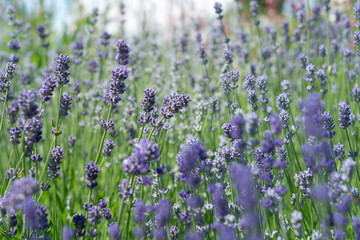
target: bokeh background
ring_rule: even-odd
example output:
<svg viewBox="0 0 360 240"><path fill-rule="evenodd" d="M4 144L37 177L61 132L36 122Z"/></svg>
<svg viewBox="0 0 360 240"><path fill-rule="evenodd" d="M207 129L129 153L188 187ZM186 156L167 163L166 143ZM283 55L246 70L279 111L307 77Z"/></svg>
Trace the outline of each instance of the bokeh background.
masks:
<svg viewBox="0 0 360 240"><path fill-rule="evenodd" d="M212 6L215 1L211 0L4 0L0 1L0 8L2 12L0 15L0 21L6 21L3 18L6 5L10 3L17 6L17 8L25 12L26 16L29 21L35 20L39 15L46 19L50 25L53 25L54 34L59 35L76 33L77 29L75 23L83 19L92 12L94 8L98 8L102 20L101 24L106 31L115 34L119 32L128 36L135 36L143 32L144 28L156 32L165 39L170 39L174 30L179 27L184 30L190 29L195 19L206 21L216 17ZM272 23L268 21L280 22L283 17L291 14L291 4L299 4L301 0L264 0L259 2L260 8L260 13L270 18L264 18L267 23ZM226 16L231 16L231 11L248 11L249 0L222 0L221 3L228 12L225 13L225 19L228 23L232 21L247 21L247 19L228 19ZM331 4L341 10L350 10L354 0L333 0ZM309 0L310 4L314 4L323 0Z"/></svg>

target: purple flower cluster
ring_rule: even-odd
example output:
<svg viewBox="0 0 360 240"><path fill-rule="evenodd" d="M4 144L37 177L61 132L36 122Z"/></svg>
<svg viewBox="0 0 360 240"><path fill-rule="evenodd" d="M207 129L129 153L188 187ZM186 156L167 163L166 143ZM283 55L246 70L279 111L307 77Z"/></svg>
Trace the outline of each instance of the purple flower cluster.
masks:
<svg viewBox="0 0 360 240"><path fill-rule="evenodd" d="M126 65L129 63L129 59L130 47L123 39L119 39L116 43L116 46L117 54L115 58L116 62L121 65Z"/></svg>
<svg viewBox="0 0 360 240"><path fill-rule="evenodd" d="M128 78L128 74L130 73L130 69L129 69L125 66L121 66L112 71L112 76L111 81L107 89L105 97L107 100L114 104L118 103L121 99L120 95L124 93L126 85L125 85L124 81Z"/></svg>
<svg viewBox="0 0 360 240"><path fill-rule="evenodd" d="M178 94L174 92L173 92L168 95L169 96L164 97L163 102L163 104L161 108L161 112L164 118L168 119L174 116L174 114L178 113L179 111L187 106L191 100L191 98L185 93Z"/></svg>
<svg viewBox="0 0 360 240"><path fill-rule="evenodd" d="M141 174L145 174L149 171L150 163L153 161L157 161L160 156L158 145L152 141L150 141L146 139L143 139L134 145L134 148L132 154L127 158L123 161L123 170L128 173L137 175Z"/></svg>

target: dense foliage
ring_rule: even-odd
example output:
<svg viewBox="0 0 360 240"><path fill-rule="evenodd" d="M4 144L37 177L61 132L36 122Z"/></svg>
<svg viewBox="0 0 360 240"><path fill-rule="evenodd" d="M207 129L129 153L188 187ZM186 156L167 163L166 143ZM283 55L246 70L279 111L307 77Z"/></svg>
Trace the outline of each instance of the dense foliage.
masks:
<svg viewBox="0 0 360 240"><path fill-rule="evenodd" d="M357 83L360 72L360 3L356 2L351 12L341 12L331 7L330 0L325 0L311 7L302 3L293 4L293 16L279 24L272 24L259 16L259 4L252 0L247 11L235 11L225 16L221 3L214 3L214 16L210 22L196 20L192 30L175 31L171 43L162 40L155 27L144 30L140 36L131 39L124 31L124 20L119 23L120 33L109 34L98 21L101 17L96 9L87 17L76 22L76 34L63 37L60 45L45 13L33 21L27 21L28 15L11 5L2 11L7 20L2 25L0 64L1 119L0 128L0 173L0 236L5 239L202 239L360 239L358 150L360 117L360 89ZM122 4L120 14L125 15L126 9Z"/></svg>

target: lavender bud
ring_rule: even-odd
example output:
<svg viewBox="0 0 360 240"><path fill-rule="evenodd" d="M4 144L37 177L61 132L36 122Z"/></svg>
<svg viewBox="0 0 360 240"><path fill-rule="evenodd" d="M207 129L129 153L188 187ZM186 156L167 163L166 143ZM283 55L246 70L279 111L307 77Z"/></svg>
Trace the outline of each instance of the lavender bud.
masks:
<svg viewBox="0 0 360 240"><path fill-rule="evenodd" d="M68 116L69 114L68 112L71 108L72 97L69 94L65 93L61 96L60 115L61 114L63 116Z"/></svg>
<svg viewBox="0 0 360 240"><path fill-rule="evenodd" d="M86 173L86 179L90 181L86 182L87 187L88 187L91 189L95 188L98 184L96 181L96 180L98 177L99 170L99 166L93 162L91 161L88 163L86 163L85 171Z"/></svg>
<svg viewBox="0 0 360 240"><path fill-rule="evenodd" d="M111 157L111 155L115 145L113 141L109 139L107 140L105 140L104 145L104 147L102 153L105 157Z"/></svg>
<svg viewBox="0 0 360 240"><path fill-rule="evenodd" d="M57 59L56 62L54 72L55 70L56 75L56 79L58 83L60 86L65 85L69 82L69 78L68 78L70 74L68 71L70 67L69 65L70 61L69 57L65 54L60 54Z"/></svg>

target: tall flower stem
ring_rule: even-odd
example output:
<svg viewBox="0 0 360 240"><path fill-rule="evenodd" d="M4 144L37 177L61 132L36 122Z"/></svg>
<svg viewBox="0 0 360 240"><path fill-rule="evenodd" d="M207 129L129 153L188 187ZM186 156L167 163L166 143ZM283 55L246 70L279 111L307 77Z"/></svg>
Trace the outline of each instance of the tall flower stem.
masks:
<svg viewBox="0 0 360 240"><path fill-rule="evenodd" d="M8 162L6 171L7 170L8 170L11 163L12 157L14 152L14 148L17 146L13 146L15 147L12 149ZM4 176L1 189L2 195L4 194L5 183L6 179L6 174L4 174Z"/></svg>
<svg viewBox="0 0 360 240"><path fill-rule="evenodd" d="M128 206L128 214L126 226L126 230L125 239L129 239L128 237L128 233L130 221L132 206L133 195L131 195L129 199ZM134 182L135 184L135 175L133 174L131 178L131 182L130 184L132 185L132 189L134 189L135 185Z"/></svg>
<svg viewBox="0 0 360 240"><path fill-rule="evenodd" d="M149 135L148 140L150 140L155 130L155 128L157 128L164 119L164 117L162 117L156 124L152 129L152 130Z"/></svg>
<svg viewBox="0 0 360 240"><path fill-rule="evenodd" d="M139 138L138 139L138 143L141 139L144 131L145 126L145 122L144 124L143 122L141 132ZM147 111L145 114L145 120L147 116Z"/></svg>
<svg viewBox="0 0 360 240"><path fill-rule="evenodd" d="M59 92L59 98L58 102L59 100L58 110L56 124L56 131L60 131L60 120L61 104L61 100L63 89L63 85L61 85ZM56 146L57 135L55 132L55 144Z"/></svg>
<svg viewBox="0 0 360 240"><path fill-rule="evenodd" d="M5 97L3 109L1 118L0 129L0 136L2 131L4 119L6 106L7 105L8 95L9 88L7 88L5 93Z"/></svg>
<svg viewBox="0 0 360 240"><path fill-rule="evenodd" d="M352 156L354 154L351 144L349 136L347 129L347 127L345 130L346 134L350 149L351 153ZM356 171L358 179L358 181L360 180L360 176L358 167L356 167Z"/></svg>
<svg viewBox="0 0 360 240"><path fill-rule="evenodd" d="M104 143L107 132L106 130L105 130L102 137L99 147L97 155L95 161L95 165L99 161L102 148L103 148ZM111 103L109 107L107 115L107 121L106 119L107 123L110 119L112 108L113 107L113 103Z"/></svg>

